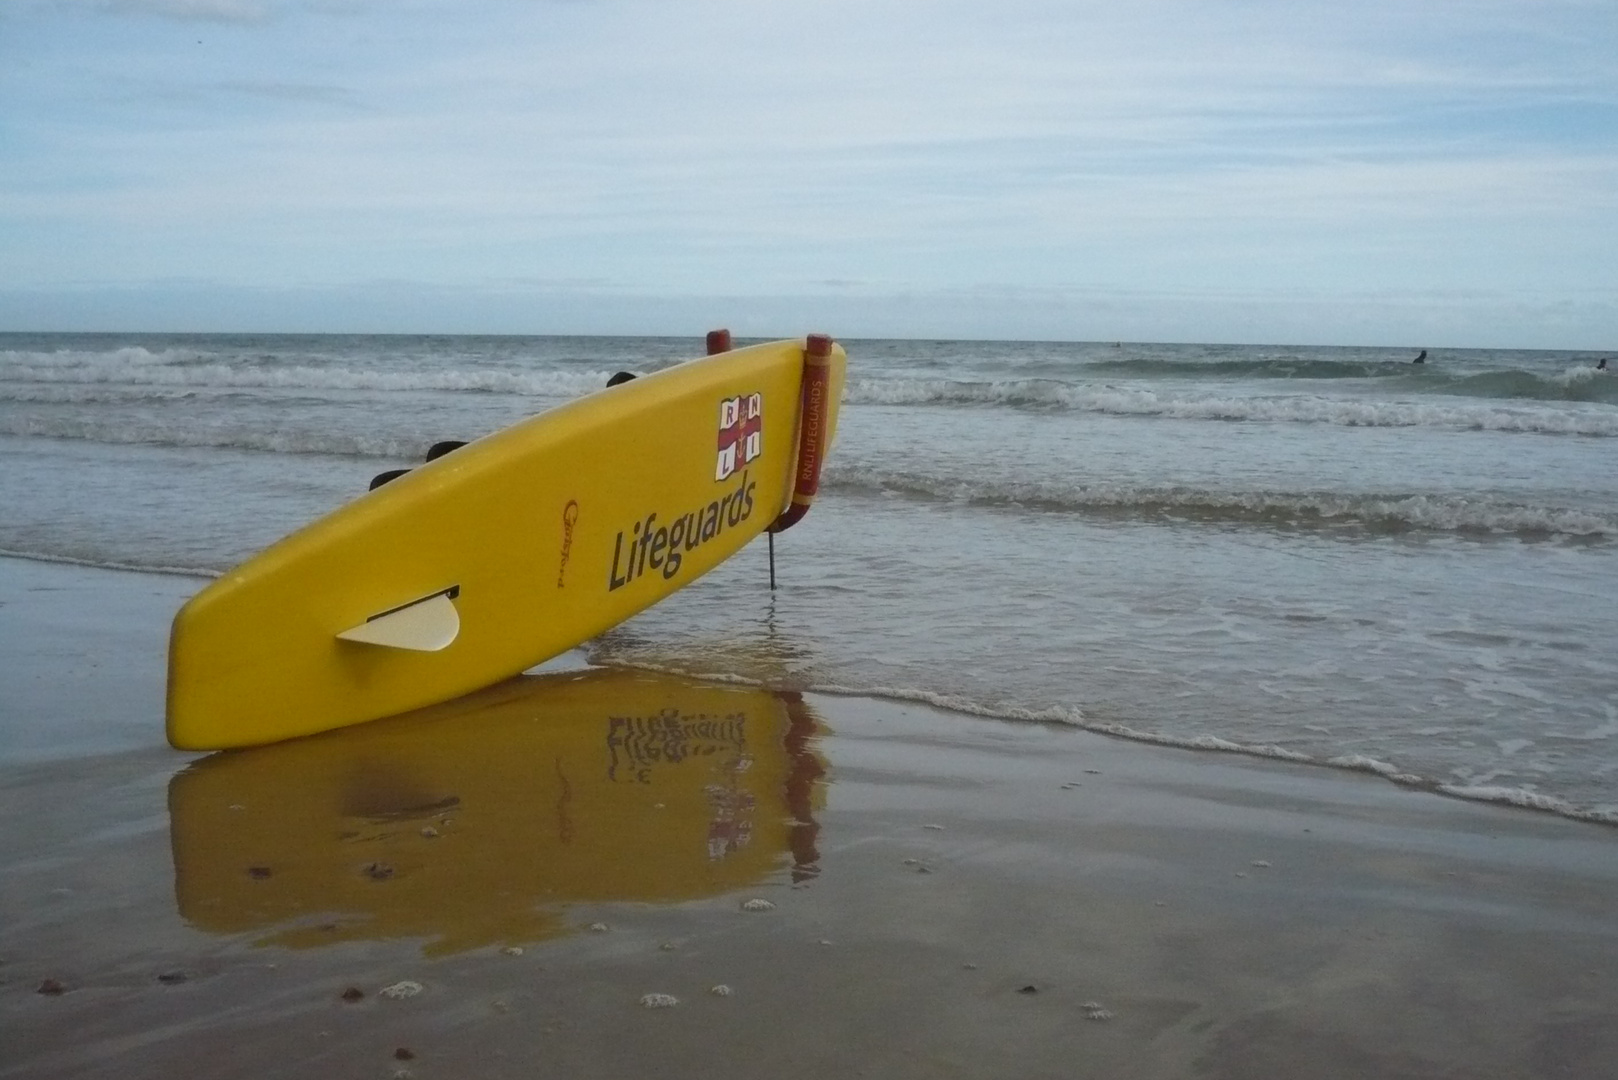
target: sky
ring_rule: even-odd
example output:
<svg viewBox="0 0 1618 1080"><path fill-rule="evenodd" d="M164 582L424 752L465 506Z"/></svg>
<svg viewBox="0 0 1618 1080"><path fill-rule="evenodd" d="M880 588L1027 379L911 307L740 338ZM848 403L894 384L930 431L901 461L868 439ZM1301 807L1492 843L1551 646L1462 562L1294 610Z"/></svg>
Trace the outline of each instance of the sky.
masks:
<svg viewBox="0 0 1618 1080"><path fill-rule="evenodd" d="M1612 350L1618 347L1618 0L258 0L0 0L0 331L204 331L695 334L721 324L746 337L829 331L839 336L1221 342Z"/></svg>

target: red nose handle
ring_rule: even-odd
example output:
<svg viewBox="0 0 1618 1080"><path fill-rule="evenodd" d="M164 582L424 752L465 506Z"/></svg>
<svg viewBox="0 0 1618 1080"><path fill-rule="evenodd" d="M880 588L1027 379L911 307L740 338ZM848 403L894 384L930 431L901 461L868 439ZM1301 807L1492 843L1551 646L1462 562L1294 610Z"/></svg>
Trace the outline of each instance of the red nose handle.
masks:
<svg viewBox="0 0 1618 1080"><path fill-rule="evenodd" d="M780 533L795 524L807 513L817 493L821 469L826 449L829 421L829 400L832 340L827 334L811 334L806 341L800 408L800 435L792 498L788 508L767 528L770 533Z"/></svg>

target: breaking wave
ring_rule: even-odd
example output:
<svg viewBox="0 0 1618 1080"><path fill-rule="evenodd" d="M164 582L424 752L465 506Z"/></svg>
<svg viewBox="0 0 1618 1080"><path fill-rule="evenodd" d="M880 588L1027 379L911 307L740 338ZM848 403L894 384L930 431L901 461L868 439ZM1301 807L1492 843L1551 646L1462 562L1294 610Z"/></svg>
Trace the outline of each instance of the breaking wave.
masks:
<svg viewBox="0 0 1618 1080"><path fill-rule="evenodd" d="M1027 379L982 382L939 379L850 378L844 400L853 404L995 406L1040 410L1066 410L1116 415L1178 419L1307 423L1371 427L1427 427L1618 438L1618 411L1576 410L1529 405L1482 404L1441 399L1427 400L1326 397L1294 394L1269 397L1162 392L1149 389L1075 384L1053 380Z"/></svg>
<svg viewBox="0 0 1618 1080"><path fill-rule="evenodd" d="M1176 360L1149 358L1136 358L1101 361L1085 365L1085 372L1115 374L1132 377L1322 379L1367 379L1411 376L1411 364L1407 361L1361 361L1292 357L1272 357L1232 360Z"/></svg>
<svg viewBox="0 0 1618 1080"><path fill-rule="evenodd" d="M122 419L116 422L78 417L53 417L25 415L0 416L0 436L65 439L119 445L259 451L272 453L414 460L423 455L433 438L401 435L366 434L339 430L304 430L236 425L214 425L183 427L156 421Z"/></svg>
<svg viewBox="0 0 1618 1080"><path fill-rule="evenodd" d="M1272 357L1223 360L1123 359L1092 363L1075 370L1085 376L1112 375L1138 379L1223 380L1398 380L1400 390L1492 398L1517 398L1562 401L1618 402L1618 379L1585 362L1538 370L1505 367L1460 373L1437 362L1415 367L1407 361L1373 361L1295 357Z"/></svg>
<svg viewBox="0 0 1618 1080"><path fill-rule="evenodd" d="M1497 371L1455 376L1444 374L1438 384L1445 392L1485 398L1509 398L1602 403L1618 403L1618 376L1594 370L1586 365L1552 373L1542 373L1523 371Z"/></svg>
<svg viewBox="0 0 1618 1080"><path fill-rule="evenodd" d="M1507 536L1603 539L1618 537L1618 516L1565 507L1529 505L1496 498L1415 493L1351 493L1264 491L1220 491L1192 488L1058 482L1001 484L925 476L839 463L830 462L823 482L828 490L856 493L897 494L919 499L1165 522L1229 523L1293 529L1344 529L1378 536L1420 532Z"/></svg>

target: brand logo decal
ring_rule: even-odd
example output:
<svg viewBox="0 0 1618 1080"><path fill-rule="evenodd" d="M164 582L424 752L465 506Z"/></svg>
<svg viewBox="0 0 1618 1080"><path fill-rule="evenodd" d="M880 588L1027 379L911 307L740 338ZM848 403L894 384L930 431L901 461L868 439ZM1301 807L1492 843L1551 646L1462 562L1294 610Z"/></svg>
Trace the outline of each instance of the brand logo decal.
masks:
<svg viewBox="0 0 1618 1080"><path fill-rule="evenodd" d="M562 542L558 572L557 587L563 589L565 571L569 561L574 529L579 513L579 506L576 500L570 500L565 506L562 516Z"/></svg>
<svg viewBox="0 0 1618 1080"><path fill-rule="evenodd" d="M762 451L762 394L754 393L720 401L718 440L718 453L715 476L715 481L724 481L739 469L757 459Z"/></svg>

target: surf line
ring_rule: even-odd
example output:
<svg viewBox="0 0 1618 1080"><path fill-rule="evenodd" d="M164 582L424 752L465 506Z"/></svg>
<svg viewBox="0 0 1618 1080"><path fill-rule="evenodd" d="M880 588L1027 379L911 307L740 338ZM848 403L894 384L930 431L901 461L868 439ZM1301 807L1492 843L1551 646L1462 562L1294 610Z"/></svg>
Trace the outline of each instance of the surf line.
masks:
<svg viewBox="0 0 1618 1080"><path fill-rule="evenodd" d="M684 555L719 535L727 525L734 527L747 520L753 511L755 482L751 482L745 470L737 489L703 507L675 518L668 525L655 524L658 516L655 511L635 523L630 531L627 559L623 559L625 532L618 531L609 579L609 592L624 586L644 574L648 567L660 571L665 580L672 579L681 567Z"/></svg>

